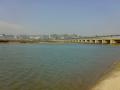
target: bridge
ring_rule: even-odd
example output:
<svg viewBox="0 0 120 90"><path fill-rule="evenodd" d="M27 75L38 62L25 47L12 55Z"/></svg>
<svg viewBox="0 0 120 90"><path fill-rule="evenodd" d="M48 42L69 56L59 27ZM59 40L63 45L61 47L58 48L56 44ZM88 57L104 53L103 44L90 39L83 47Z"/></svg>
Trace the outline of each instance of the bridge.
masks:
<svg viewBox="0 0 120 90"><path fill-rule="evenodd" d="M73 39L69 41L73 43L77 43L90 44L120 44L120 35L111 35L109 36L104 36L90 37L82 37L77 39Z"/></svg>

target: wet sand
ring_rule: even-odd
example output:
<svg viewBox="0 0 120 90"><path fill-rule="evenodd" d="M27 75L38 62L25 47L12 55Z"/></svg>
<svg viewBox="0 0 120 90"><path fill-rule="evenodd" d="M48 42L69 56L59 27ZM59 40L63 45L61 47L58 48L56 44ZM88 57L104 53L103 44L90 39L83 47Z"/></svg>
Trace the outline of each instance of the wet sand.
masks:
<svg viewBox="0 0 120 90"><path fill-rule="evenodd" d="M97 84L98 85L96 85L90 90L120 90L120 63L118 63L112 68L113 69L104 76L102 78Z"/></svg>

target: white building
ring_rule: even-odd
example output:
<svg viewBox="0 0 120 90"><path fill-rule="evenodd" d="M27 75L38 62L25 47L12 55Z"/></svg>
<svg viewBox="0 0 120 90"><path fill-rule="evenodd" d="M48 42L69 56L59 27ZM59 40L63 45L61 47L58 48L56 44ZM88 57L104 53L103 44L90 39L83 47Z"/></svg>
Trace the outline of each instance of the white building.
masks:
<svg viewBox="0 0 120 90"><path fill-rule="evenodd" d="M0 34L0 39L5 39L4 34Z"/></svg>

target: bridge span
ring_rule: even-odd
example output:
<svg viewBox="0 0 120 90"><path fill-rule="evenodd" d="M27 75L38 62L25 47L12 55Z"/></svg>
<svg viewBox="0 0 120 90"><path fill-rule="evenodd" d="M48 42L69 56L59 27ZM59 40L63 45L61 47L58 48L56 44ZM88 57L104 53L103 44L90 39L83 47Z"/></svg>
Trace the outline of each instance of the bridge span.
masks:
<svg viewBox="0 0 120 90"><path fill-rule="evenodd" d="M120 44L120 37L87 37L89 38L85 38L73 39L70 41L73 43L77 43L90 44Z"/></svg>

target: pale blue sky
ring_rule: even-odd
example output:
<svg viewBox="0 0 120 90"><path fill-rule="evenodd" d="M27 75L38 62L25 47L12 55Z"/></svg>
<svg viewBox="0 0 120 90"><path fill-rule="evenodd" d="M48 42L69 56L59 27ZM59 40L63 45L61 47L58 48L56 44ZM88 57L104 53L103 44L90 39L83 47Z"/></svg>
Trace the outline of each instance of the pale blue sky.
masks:
<svg viewBox="0 0 120 90"><path fill-rule="evenodd" d="M14 34L18 33L38 34L47 34L56 33L60 34L65 33L70 33L70 34L74 33L84 35L94 35L99 34L97 35L110 34L120 34L120 0L0 0L0 33L7 33Z"/></svg>

